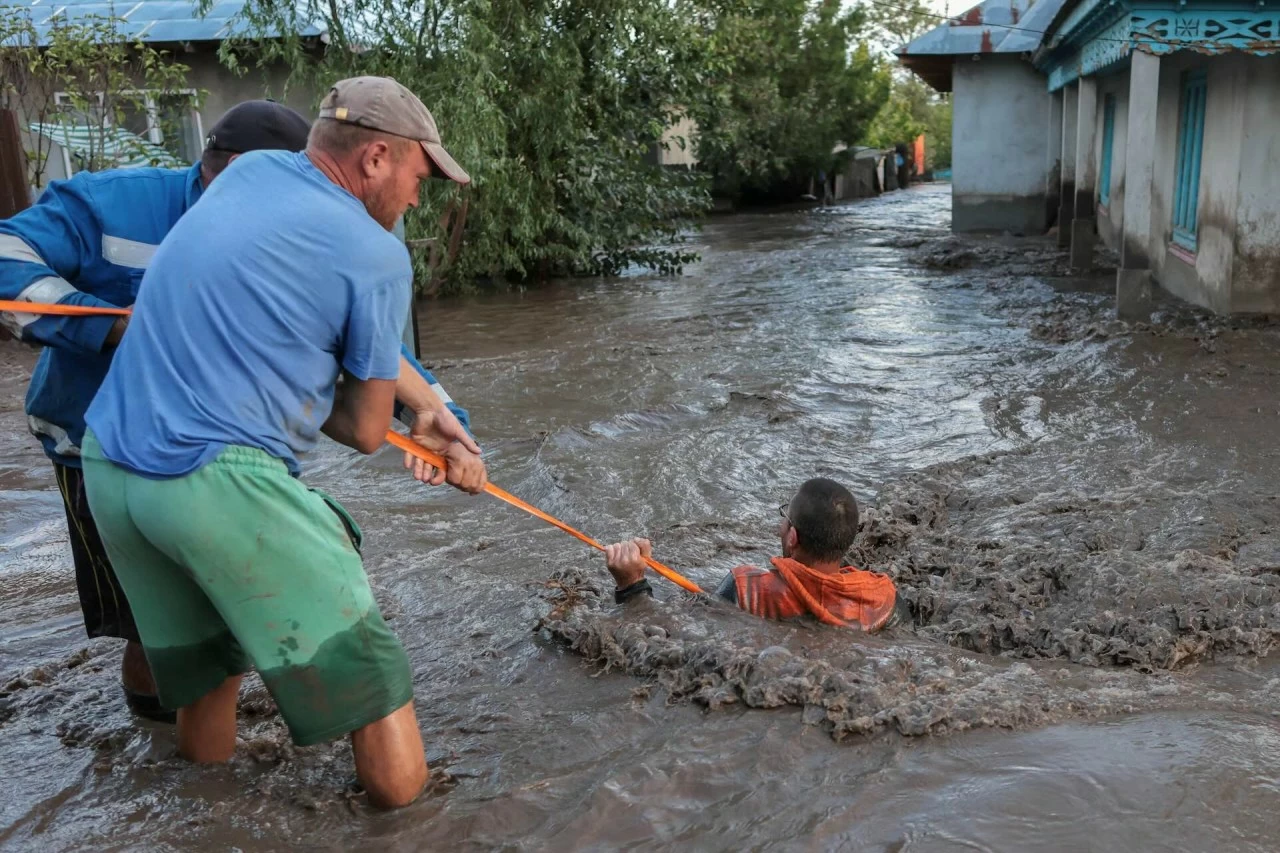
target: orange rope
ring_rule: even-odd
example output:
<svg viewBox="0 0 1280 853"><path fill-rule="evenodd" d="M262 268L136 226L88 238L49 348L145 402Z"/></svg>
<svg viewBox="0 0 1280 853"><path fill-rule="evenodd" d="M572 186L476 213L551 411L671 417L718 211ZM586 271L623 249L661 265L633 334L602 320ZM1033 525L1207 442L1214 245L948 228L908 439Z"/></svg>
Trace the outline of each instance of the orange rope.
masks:
<svg viewBox="0 0 1280 853"><path fill-rule="evenodd" d="M127 308L51 304L4 300L0 300L0 312L74 316L128 316L132 311ZM605 547L592 538L491 483L487 483L485 489L487 493L540 519L603 553ZM385 438L388 443L442 470L447 470L447 464L441 456L425 448L393 430L389 430ZM645 558L645 564L654 571L688 591L695 593L704 592L699 586L663 564L650 558Z"/></svg>
<svg viewBox="0 0 1280 853"><path fill-rule="evenodd" d="M32 303L22 301L6 300L0 300L0 312L55 315L64 316L128 316L132 311L127 308L120 308L96 306Z"/></svg>
<svg viewBox="0 0 1280 853"><path fill-rule="evenodd" d="M592 538L491 483L485 485L485 492L540 519L599 551L605 551L604 546ZM394 431L387 431L386 442L438 468L447 469L447 464L442 457ZM699 586L663 564L650 558L645 558L646 565L657 573L690 592L697 593L704 592Z"/></svg>

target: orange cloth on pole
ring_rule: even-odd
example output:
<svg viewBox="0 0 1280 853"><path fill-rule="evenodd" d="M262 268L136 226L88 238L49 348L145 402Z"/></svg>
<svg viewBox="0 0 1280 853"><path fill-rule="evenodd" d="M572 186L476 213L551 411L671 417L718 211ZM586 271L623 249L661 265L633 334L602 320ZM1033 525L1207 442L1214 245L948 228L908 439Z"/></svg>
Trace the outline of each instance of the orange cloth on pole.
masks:
<svg viewBox="0 0 1280 853"><path fill-rule="evenodd" d="M762 569L751 566L740 566L733 570L739 607L757 616L768 619L787 619L809 614L826 624L844 627L855 627L868 632L882 628L893 614L896 600L896 588L889 576L848 566L835 574L821 573L790 558L776 557L771 560L773 569Z"/></svg>

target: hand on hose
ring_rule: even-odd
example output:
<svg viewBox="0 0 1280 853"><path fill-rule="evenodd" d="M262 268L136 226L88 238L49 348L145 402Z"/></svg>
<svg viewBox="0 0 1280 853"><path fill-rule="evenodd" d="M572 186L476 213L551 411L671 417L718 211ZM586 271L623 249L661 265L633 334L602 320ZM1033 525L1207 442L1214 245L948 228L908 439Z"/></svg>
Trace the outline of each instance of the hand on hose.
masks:
<svg viewBox="0 0 1280 853"><path fill-rule="evenodd" d="M409 437L417 443L444 456L448 469L444 471L406 452L404 464L418 481L431 485L440 485L446 482L468 493L477 494L482 491L487 483L487 473L480 455L480 448L468 434L454 415L445 408L416 412Z"/></svg>
<svg viewBox="0 0 1280 853"><path fill-rule="evenodd" d="M623 589L643 579L646 567L646 558L652 557L652 548L649 540L642 538L635 538L617 543L605 546L606 565L614 579L618 588Z"/></svg>

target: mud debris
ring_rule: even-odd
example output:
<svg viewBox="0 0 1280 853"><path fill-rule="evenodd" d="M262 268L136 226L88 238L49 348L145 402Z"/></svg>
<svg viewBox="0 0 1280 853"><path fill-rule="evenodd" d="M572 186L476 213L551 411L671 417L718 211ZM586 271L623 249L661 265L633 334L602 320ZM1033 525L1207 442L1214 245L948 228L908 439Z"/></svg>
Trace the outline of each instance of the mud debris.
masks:
<svg viewBox="0 0 1280 853"><path fill-rule="evenodd" d="M734 629L731 620L718 617L713 608L685 598L610 611L600 608L600 581L574 572L556 577L557 589L574 589L576 603L566 606L553 594L547 598L553 613L540 623L540 629L578 653L602 671L621 671L647 680L635 697L647 700L653 690L661 690L673 701L690 701L712 710L739 704L751 708L799 707L806 723L823 726L835 740L890 730L909 736L961 731L973 728L1031 726L1066 717L1082 717L1131 712L1183 693L1180 684L1166 676L1157 680L1162 689L1153 693L1154 679L1133 673L1099 670L1088 673L1060 667L1034 667L1026 663L981 662L941 645L928 649L901 633L873 642L834 629L816 628L766 636Z"/></svg>

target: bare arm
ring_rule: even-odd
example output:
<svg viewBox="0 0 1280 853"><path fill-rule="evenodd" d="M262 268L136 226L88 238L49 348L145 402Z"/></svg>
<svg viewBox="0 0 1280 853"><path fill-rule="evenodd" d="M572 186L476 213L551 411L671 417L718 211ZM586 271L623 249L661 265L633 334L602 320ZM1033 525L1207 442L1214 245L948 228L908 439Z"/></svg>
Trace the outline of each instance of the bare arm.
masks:
<svg viewBox="0 0 1280 853"><path fill-rule="evenodd" d="M336 387L333 410L321 429L327 436L364 454L372 454L385 443L385 435L390 426L396 397L397 381L384 379L358 380L344 370L342 380Z"/></svg>
<svg viewBox="0 0 1280 853"><path fill-rule="evenodd" d="M414 415L409 437L425 447L442 454L449 465L446 474L409 454L405 454L405 467L413 472L415 479L433 485L447 483L472 494L482 491L487 481L487 474L478 446L419 372L402 355L399 378L395 384L395 397Z"/></svg>

